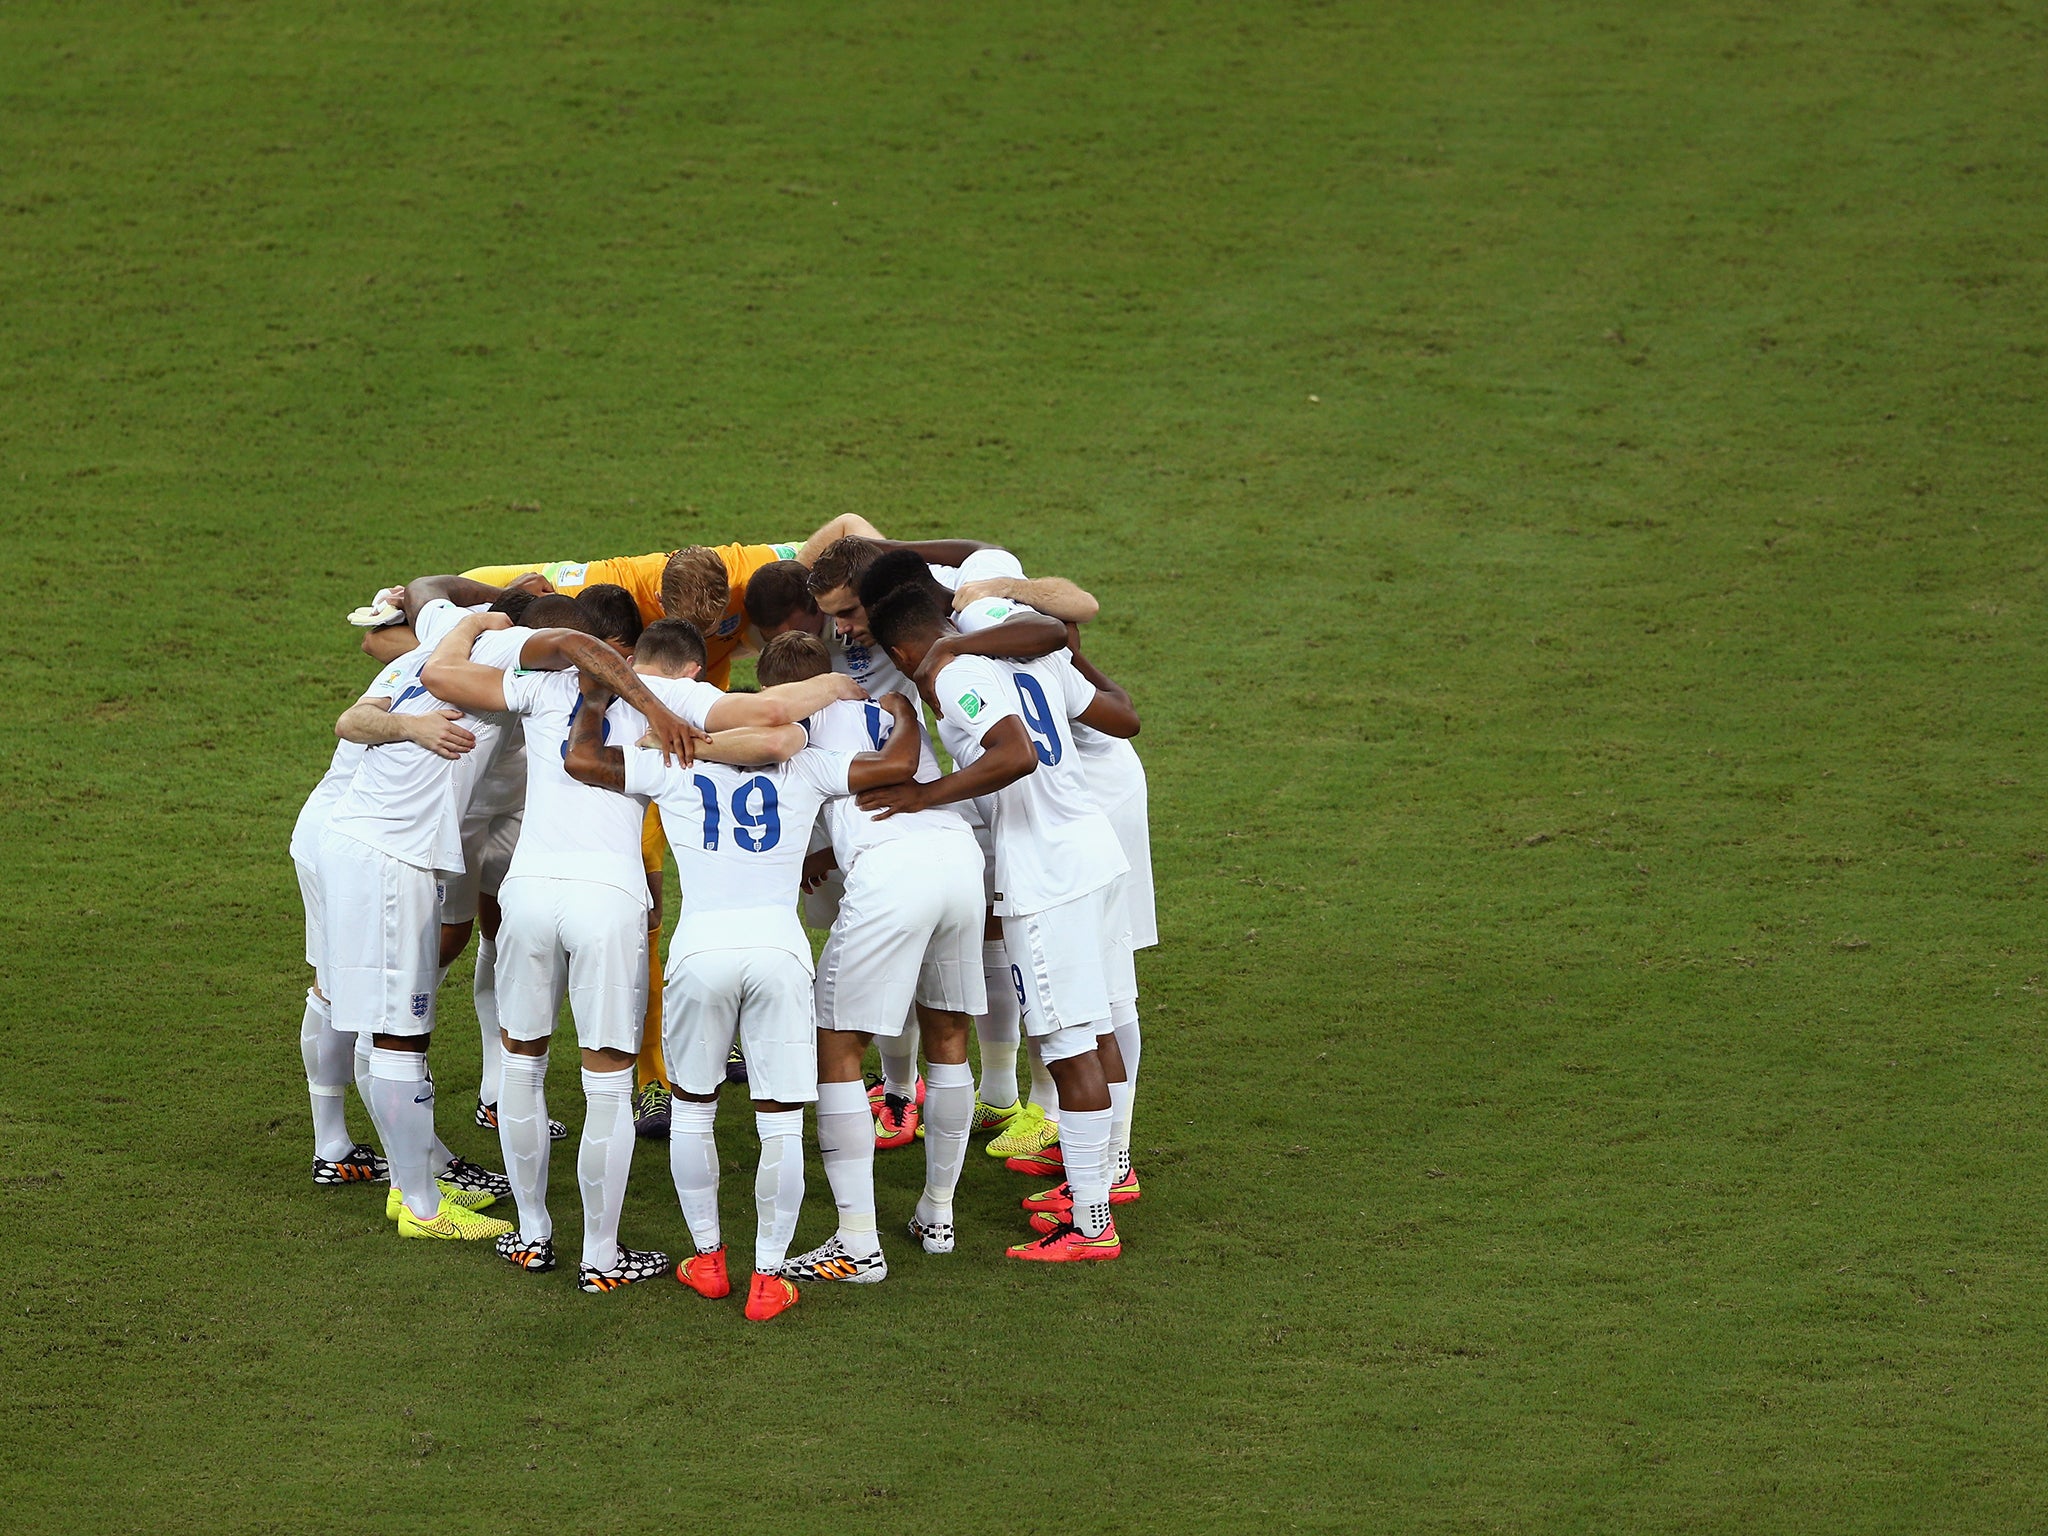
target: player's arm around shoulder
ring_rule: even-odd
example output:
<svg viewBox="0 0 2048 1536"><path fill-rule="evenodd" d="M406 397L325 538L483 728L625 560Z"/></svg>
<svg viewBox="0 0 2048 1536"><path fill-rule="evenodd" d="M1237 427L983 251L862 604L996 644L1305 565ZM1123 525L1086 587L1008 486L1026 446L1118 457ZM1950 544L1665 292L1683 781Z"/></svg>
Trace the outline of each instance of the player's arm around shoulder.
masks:
<svg viewBox="0 0 2048 1536"><path fill-rule="evenodd" d="M735 767L754 768L773 766L790 760L806 747L806 735L800 723L768 726L743 726L714 732L696 747L698 759L722 763Z"/></svg>
<svg viewBox="0 0 2048 1536"><path fill-rule="evenodd" d="M713 732L739 727L769 727L796 726L836 701L865 699L864 691L849 675L830 670L808 678L777 685L751 694L727 694L709 707L704 724Z"/></svg>
<svg viewBox="0 0 2048 1536"><path fill-rule="evenodd" d="M1077 639L1070 652L1071 671L1084 687L1093 686L1093 697L1074 715L1080 722L1108 735L1126 738L1134 737L1139 733L1140 721L1128 693L1082 654Z"/></svg>
<svg viewBox="0 0 2048 1536"><path fill-rule="evenodd" d="M573 718L563 760L564 769L577 783L627 794L627 756L621 748L609 746L604 741L605 718L613 696L600 681L584 673L580 679L582 705Z"/></svg>
<svg viewBox="0 0 2048 1536"><path fill-rule="evenodd" d="M465 709L481 711L502 711L507 708L502 670L472 660L471 653L479 636L484 632L512 627L510 618L500 613L470 614L461 619L435 649L422 670L421 681L436 698Z"/></svg>

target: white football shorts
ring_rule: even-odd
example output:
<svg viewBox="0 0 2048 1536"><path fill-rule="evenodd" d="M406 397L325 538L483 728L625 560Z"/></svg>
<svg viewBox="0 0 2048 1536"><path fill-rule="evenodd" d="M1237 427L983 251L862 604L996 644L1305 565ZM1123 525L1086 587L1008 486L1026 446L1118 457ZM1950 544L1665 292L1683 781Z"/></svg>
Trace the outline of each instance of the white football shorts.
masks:
<svg viewBox="0 0 2048 1536"><path fill-rule="evenodd" d="M323 903L320 896L317 869L294 858L293 863L299 886L305 918L305 952L307 964L315 970L315 985L323 996L329 995L324 979Z"/></svg>
<svg viewBox="0 0 2048 1536"><path fill-rule="evenodd" d="M755 1099L794 1103L813 1102L817 1091L816 1038L812 1020L811 976L806 965L786 949L764 947L707 951L671 957L664 994L664 1049L673 1086L693 1094L713 1094L724 1084L726 1060L737 1031L747 1061L749 1094Z"/></svg>
<svg viewBox="0 0 2048 1536"><path fill-rule="evenodd" d="M496 943L499 1022L508 1036L526 1042L550 1037L566 991L581 1048L639 1053L645 1012L648 965L647 909L636 896L596 881L521 876L505 881L499 893L503 916Z"/></svg>
<svg viewBox="0 0 2048 1536"><path fill-rule="evenodd" d="M317 866L324 960L319 969L333 1008L333 1027L340 1030L398 1035L431 1034L439 966L439 896L437 876L332 830L322 833Z"/></svg>
<svg viewBox="0 0 2048 1536"><path fill-rule="evenodd" d="M901 1036L912 1001L931 1008L974 1015L987 1011L981 959L984 914L981 851L964 831L932 831L883 842L862 853L846 883L836 920L820 955L814 989L817 1027L889 1037Z"/></svg>
<svg viewBox="0 0 2048 1536"><path fill-rule="evenodd" d="M471 921L477 916L479 892L498 895L517 844L522 818L520 811L495 817L475 829L464 827L463 849L467 872L444 877L441 922L453 925Z"/></svg>
<svg viewBox="0 0 2048 1536"><path fill-rule="evenodd" d="M1092 1026L1102 1033L1110 1029L1112 950L1121 935L1120 920L1114 911L1109 887L1033 914L1002 917L1004 940L1023 1005L1022 1024L1025 1034L1035 1039L1065 1028Z"/></svg>
<svg viewBox="0 0 2048 1536"><path fill-rule="evenodd" d="M1159 941L1149 836L1148 797L1143 787L1106 811L1131 870L1119 881L1133 949L1156 947Z"/></svg>

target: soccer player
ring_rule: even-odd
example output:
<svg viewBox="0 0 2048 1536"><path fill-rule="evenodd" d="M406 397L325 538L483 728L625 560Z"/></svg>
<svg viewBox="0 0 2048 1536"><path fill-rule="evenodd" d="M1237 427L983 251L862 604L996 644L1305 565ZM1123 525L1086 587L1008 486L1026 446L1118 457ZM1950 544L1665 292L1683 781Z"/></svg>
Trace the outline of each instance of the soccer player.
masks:
<svg viewBox="0 0 2048 1536"><path fill-rule="evenodd" d="M996 855L996 907L1018 982L1026 997L1025 1020L1058 1087L1070 1204L1049 1233L1008 1250L1012 1258L1043 1262L1115 1259L1122 1252L1110 1206L1111 1077L1123 1077L1110 1020L1110 950L1117 941L1110 889L1129 867L1082 773L1072 743L1072 721L1128 738L1140 725L1127 700L1093 687L1059 656L1015 662L964 654L927 669L927 656L949 629L940 603L921 585L905 585L866 610L870 629L901 672L920 679L926 700L939 713L941 737L957 764L955 772L930 783L901 783L860 795L862 808L895 815L985 795Z"/></svg>
<svg viewBox="0 0 2048 1536"><path fill-rule="evenodd" d="M725 1058L736 1032L744 1041L761 1150L756 1181L757 1232L746 1316L755 1322L770 1319L797 1302L797 1286L781 1274L803 1197L802 1104L816 1099L817 1065L812 1021L810 944L796 915L796 897L810 828L825 800L908 777L917 769L916 735L901 725L885 750L852 755L804 745L802 727L784 727L789 760L755 772L702 761L689 770L665 764L655 752L606 746L598 713L609 701L596 681L585 680L586 707L572 731L566 767L580 781L658 802L688 899L671 945L665 1001L665 1045L675 1087L670 1146L672 1175L697 1254L677 1268L678 1279L709 1299L731 1292L717 1206L719 1169L713 1129Z"/></svg>
<svg viewBox="0 0 2048 1536"><path fill-rule="evenodd" d="M362 741L339 740L327 770L306 801L293 829L289 847L304 905L307 964L314 969L314 984L308 988L300 1038L314 1130L313 1183L326 1186L388 1178L388 1164L370 1145L356 1142L347 1130L344 1096L351 1077L357 1037L334 1026L326 976L323 909L316 866L319 840L331 812L346 793L370 744ZM427 713L386 716L387 740L410 740L438 755L452 758L475 748L475 737L458 723L460 710L445 709ZM381 671L362 699L394 700L386 671Z"/></svg>
<svg viewBox="0 0 2048 1536"><path fill-rule="evenodd" d="M564 768L571 722L582 707L579 677L593 675L633 707L632 734L636 740L651 720L677 720L627 660L658 676L694 671L702 649L688 627L664 621L642 632L630 607L608 620L627 627L628 639L558 630L503 629L478 636L455 633L437 649L422 674L437 696L480 712L506 711L522 718L528 745L525 830L504 884L500 1016L506 1045L505 1094L499 1127L520 1216L519 1230L499 1238L498 1252L517 1267L539 1272L555 1267L551 1221L545 1202L549 1143L544 1089L548 1038L565 988L578 1031L587 1108L578 1168L585 1208L579 1288L597 1294L649 1278L667 1268L666 1254L620 1247L616 1234L632 1153L632 1070L644 1015L646 885L640 863L641 809L635 802L574 781ZM828 686L730 698L707 687L685 697L679 716L692 733L712 724L785 724L841 690ZM608 621L601 612L575 615L593 626Z"/></svg>
<svg viewBox="0 0 2048 1536"><path fill-rule="evenodd" d="M402 1237L452 1239L493 1238L512 1226L475 1213L509 1190L502 1177L453 1160L433 1130L434 1089L425 1063L440 975L439 872L463 869L460 826L475 786L497 752L498 727L475 716L459 714L451 721L473 739L469 749L446 755L398 726L407 715L447 715L419 677L427 656L418 649L389 668L378 684L336 722L337 736L370 746L321 833L316 864L323 917L323 964L336 1026L370 1045L366 1079L357 1080L389 1157L392 1191L388 1207ZM482 627L482 616L468 616L458 626Z"/></svg>
<svg viewBox="0 0 2048 1536"><path fill-rule="evenodd" d="M818 1059L818 1139L840 1219L836 1236L783 1268L790 1278L875 1283L887 1277L877 1230L873 1176L876 1143L860 1072L869 1041L901 1033L914 1003L930 1065L925 1115L926 1185L910 1227L929 1253L954 1249L953 1196L964 1161L975 1096L966 1052L970 1017L986 1007L981 980L982 856L964 819L950 806L878 821L843 799L825 806L826 848L807 862L807 880L835 861L846 882L818 967L814 988ZM881 701L839 702L805 722L811 745L851 754L885 747L897 729L910 730L919 717L904 694L887 694ZM757 666L761 681L779 683L831 674L831 656L817 636L792 633L771 639ZM936 759L920 739L917 774L926 780L938 777Z"/></svg>
<svg viewBox="0 0 2048 1536"><path fill-rule="evenodd" d="M1114 891L1132 936L1131 948L1112 955L1112 1018L1127 1079L1112 1083L1115 1114L1112 1147L1116 1165L1111 1198L1119 1204L1138 1200L1141 1190L1129 1155L1141 1043L1135 951L1158 943L1150 855L1146 780L1142 764L1131 742L1076 724L1073 737L1085 774L1132 867ZM958 653L1029 659L1059 649L1092 685L1126 698L1121 689L1082 655L1077 624L1069 620L1055 640L1045 628L1018 629L1019 604L1006 597L961 598L973 586L1006 591L1050 592L1056 601L1068 601L1068 594L1055 582L1027 582L1020 564L1007 551L989 548L978 551L958 570L923 568L910 553L890 552L876 560L863 580L862 592L877 595L905 582L922 583L933 596L944 599L946 582L977 573L980 579L962 582L951 596L959 636L943 638L926 657L927 671ZM1041 1061L1033 1055L1033 1109L990 1143L990 1155L1003 1156L1012 1170L1050 1176L1062 1166L1057 1140L1058 1099ZM985 1080L992 1060L1002 1061L989 1039L988 1025L999 1016L994 1010L981 1021ZM1014 1056L996 1088L1014 1087ZM1000 640L991 640L986 631L1003 625ZM1044 1197L1057 1201L1061 1191L1052 1190ZM1090 605L1094 600L1073 588Z"/></svg>

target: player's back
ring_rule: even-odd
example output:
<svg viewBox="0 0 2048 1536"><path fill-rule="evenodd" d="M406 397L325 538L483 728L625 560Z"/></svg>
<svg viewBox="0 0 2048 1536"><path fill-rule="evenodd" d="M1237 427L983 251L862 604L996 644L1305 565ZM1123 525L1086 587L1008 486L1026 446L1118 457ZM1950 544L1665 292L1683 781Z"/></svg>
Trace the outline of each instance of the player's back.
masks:
<svg viewBox="0 0 2048 1536"><path fill-rule="evenodd" d="M886 841L937 831L968 831L967 820L951 805L881 819L859 807L852 798L838 798L825 805L824 818L841 869L850 871L861 853ZM893 717L876 702L839 700L813 715L804 723L810 745L849 755L885 749L897 728ZM938 777L936 757L921 730L919 765L914 778L928 783Z"/></svg>
<svg viewBox="0 0 2048 1536"><path fill-rule="evenodd" d="M802 863L820 807L831 797L845 794L848 755L810 746L784 764L743 769L706 761L664 765L657 750L628 746L625 755L627 792L657 802L678 869L682 908L672 950L677 956L715 948L770 947L788 949L809 964L811 950L795 911Z"/></svg>

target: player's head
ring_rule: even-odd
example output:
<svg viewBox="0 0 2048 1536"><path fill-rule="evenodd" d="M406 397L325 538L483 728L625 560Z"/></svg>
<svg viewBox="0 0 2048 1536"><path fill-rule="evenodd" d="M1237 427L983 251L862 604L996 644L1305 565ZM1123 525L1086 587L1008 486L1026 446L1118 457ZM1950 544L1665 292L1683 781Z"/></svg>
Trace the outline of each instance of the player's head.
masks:
<svg viewBox="0 0 2048 1536"><path fill-rule="evenodd" d="M914 678L932 644L947 630L945 612L938 601L920 585L902 584L882 597L867 615L875 643L881 645L902 672Z"/></svg>
<svg viewBox="0 0 2048 1536"><path fill-rule="evenodd" d="M663 572L661 592L664 617L694 625L701 634L715 630L725 616L730 600L730 584L724 561L715 550L702 546L694 546L671 553Z"/></svg>
<svg viewBox="0 0 2048 1536"><path fill-rule="evenodd" d="M872 562L860 579L859 594L863 607L870 610L891 592L902 586L914 586L926 591L941 607L942 612L950 611L951 596L932 574L929 566L914 550L888 550Z"/></svg>
<svg viewBox="0 0 2048 1536"><path fill-rule="evenodd" d="M883 552L872 540L848 535L827 546L812 566L807 583L808 590L821 612L833 621L842 639L852 644L865 645L874 643L859 596L861 577Z"/></svg>
<svg viewBox="0 0 2048 1536"><path fill-rule="evenodd" d="M789 631L817 636L826 622L808 588L809 568L794 560L777 561L756 569L748 579L743 602L748 619L765 640Z"/></svg>
<svg viewBox="0 0 2048 1536"><path fill-rule="evenodd" d="M763 688L803 680L832 670L830 654L822 640L815 635L789 630L770 639L756 663L757 677Z"/></svg>
<svg viewBox="0 0 2048 1536"><path fill-rule="evenodd" d="M683 621L664 619L648 625L641 631L633 653L633 663L636 670L650 675L671 678L694 678L701 673L707 654L702 636L695 626Z"/></svg>
<svg viewBox="0 0 2048 1536"><path fill-rule="evenodd" d="M537 593L523 589L508 589L500 599L490 605L490 612L503 614L509 618L515 626L522 624L527 610L536 599Z"/></svg>
<svg viewBox="0 0 2048 1536"><path fill-rule="evenodd" d="M607 582L584 587L573 600L591 622L591 632L625 656L632 654L643 627L637 602L624 587Z"/></svg>
<svg viewBox="0 0 2048 1536"><path fill-rule="evenodd" d="M519 621L523 626L532 629L558 628L575 630L584 633L594 633L590 618L573 598L557 593L549 593L534 597L525 610Z"/></svg>

